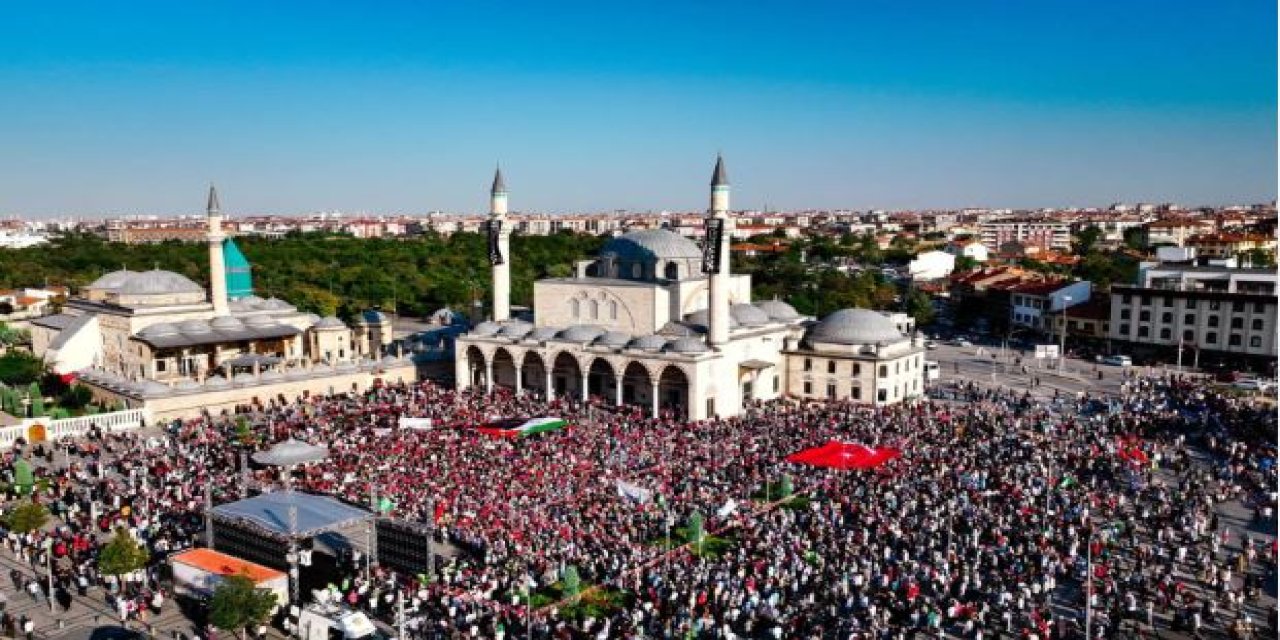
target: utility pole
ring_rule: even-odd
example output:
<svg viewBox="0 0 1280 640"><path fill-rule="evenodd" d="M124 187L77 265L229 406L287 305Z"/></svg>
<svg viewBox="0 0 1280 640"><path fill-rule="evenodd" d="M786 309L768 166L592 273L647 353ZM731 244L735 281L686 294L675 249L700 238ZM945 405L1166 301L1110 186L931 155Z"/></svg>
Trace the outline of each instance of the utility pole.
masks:
<svg viewBox="0 0 1280 640"><path fill-rule="evenodd" d="M288 555L290 582L290 606L295 606L299 603L300 577L298 558L297 531L298 515L296 504L291 504L288 511L289 527L289 550Z"/></svg>
<svg viewBox="0 0 1280 640"><path fill-rule="evenodd" d="M205 513L205 537L206 547L210 549L214 549L214 533L213 514L212 479L207 477L204 491Z"/></svg>
<svg viewBox="0 0 1280 640"><path fill-rule="evenodd" d="M1063 313L1060 339L1059 362L1059 372L1063 371L1066 357L1065 344L1068 322L1068 310L1069 304L1072 300L1072 296L1062 296L1063 305L1062 312Z"/></svg>
<svg viewBox="0 0 1280 640"><path fill-rule="evenodd" d="M48 586L47 599L49 607L51 613L54 612L54 605L53 601L54 593L54 579L52 569L52 543L50 542L45 551L46 567Z"/></svg>

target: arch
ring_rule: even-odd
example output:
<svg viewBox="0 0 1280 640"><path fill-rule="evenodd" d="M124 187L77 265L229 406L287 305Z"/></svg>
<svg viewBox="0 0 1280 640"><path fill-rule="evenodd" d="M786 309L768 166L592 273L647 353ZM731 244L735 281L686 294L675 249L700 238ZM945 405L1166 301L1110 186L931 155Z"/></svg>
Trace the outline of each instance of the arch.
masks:
<svg viewBox="0 0 1280 640"><path fill-rule="evenodd" d="M554 394L576 400L581 398L582 386L582 368L577 359L567 352L561 350L552 361L552 381Z"/></svg>
<svg viewBox="0 0 1280 640"><path fill-rule="evenodd" d="M588 370L588 392L590 396L594 396L604 399L609 405L617 402L616 391L617 375L614 366L608 361L603 358L595 358L591 363Z"/></svg>
<svg viewBox="0 0 1280 640"><path fill-rule="evenodd" d="M544 398L547 398L546 375L546 365L541 355L533 351L528 351L524 355L521 362L523 388L529 392L534 393Z"/></svg>
<svg viewBox="0 0 1280 640"><path fill-rule="evenodd" d="M465 354L469 375L469 381L471 386L475 386L483 389L486 385L486 358L482 351L477 347L473 345L467 348Z"/></svg>
<svg viewBox="0 0 1280 640"><path fill-rule="evenodd" d="M668 412L678 419L683 420L687 419L689 400L689 377L682 368L675 365L668 365L662 371L659 377L659 407L661 411Z"/></svg>
<svg viewBox="0 0 1280 640"><path fill-rule="evenodd" d="M647 411L652 405L652 377L649 370L642 364L632 360L623 368L623 394L622 398L623 404L643 407Z"/></svg>
<svg viewBox="0 0 1280 640"><path fill-rule="evenodd" d="M492 356L492 363L493 383L495 387L502 387L514 391L516 387L516 360L512 353L503 347L499 347Z"/></svg>

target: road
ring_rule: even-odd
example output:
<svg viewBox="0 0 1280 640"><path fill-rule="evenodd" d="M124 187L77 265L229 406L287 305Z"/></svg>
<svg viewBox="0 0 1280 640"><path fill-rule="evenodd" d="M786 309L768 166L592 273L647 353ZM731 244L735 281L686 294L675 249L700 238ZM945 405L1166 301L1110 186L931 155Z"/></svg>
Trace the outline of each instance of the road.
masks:
<svg viewBox="0 0 1280 640"><path fill-rule="evenodd" d="M1010 350L1002 353L998 347L983 346L959 347L941 344L926 353L926 359L940 364L941 382L954 381L973 382L985 387L1030 390L1039 397L1052 397L1055 391L1072 396L1081 393L1117 395L1126 369L1121 367L1095 364L1089 361L1067 358L1061 371L1056 368L1056 362L1050 360L1040 361L1025 354ZM1033 383L1037 378L1040 384L1033 388ZM1103 377L1098 379L1097 374L1100 370Z"/></svg>

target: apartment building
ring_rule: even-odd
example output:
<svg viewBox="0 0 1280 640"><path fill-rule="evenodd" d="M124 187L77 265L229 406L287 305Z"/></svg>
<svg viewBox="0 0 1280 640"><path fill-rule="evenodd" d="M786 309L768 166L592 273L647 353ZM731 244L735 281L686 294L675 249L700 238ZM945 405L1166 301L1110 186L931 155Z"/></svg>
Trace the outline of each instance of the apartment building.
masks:
<svg viewBox="0 0 1280 640"><path fill-rule="evenodd" d="M1223 363L1236 363L1274 371L1277 323L1276 271L1269 269L1240 269L1212 267L1158 265L1143 270L1136 285L1112 285L1111 300L1110 339L1126 343L1136 351L1166 350L1181 348L1199 350ZM1201 356L1201 362L1212 362Z"/></svg>
<svg viewBox="0 0 1280 640"><path fill-rule="evenodd" d="M1064 222L1045 220L1005 220L982 222L978 230L984 246L998 248L1007 243L1016 242L1026 246L1036 246L1044 248L1065 250L1070 249L1071 243L1070 225Z"/></svg>

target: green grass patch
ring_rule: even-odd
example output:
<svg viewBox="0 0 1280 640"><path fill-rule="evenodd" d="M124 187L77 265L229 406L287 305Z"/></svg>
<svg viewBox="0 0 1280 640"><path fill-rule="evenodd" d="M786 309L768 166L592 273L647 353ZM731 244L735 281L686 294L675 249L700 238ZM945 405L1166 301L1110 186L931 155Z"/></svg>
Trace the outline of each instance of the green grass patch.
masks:
<svg viewBox="0 0 1280 640"><path fill-rule="evenodd" d="M592 589L592 585L583 582L579 590L580 595L577 600L563 604L559 610L559 616L581 620L589 617L600 619L629 606L634 602L634 595L629 592L609 587L603 587ZM569 598L562 583L558 582L539 589L531 594L530 601L533 608L537 609L553 605ZM515 594L514 598L517 602L524 603L524 594Z"/></svg>
<svg viewBox="0 0 1280 640"><path fill-rule="evenodd" d="M674 549L688 544L691 553L696 556L709 559L717 559L736 544L734 538L716 536L708 534L704 534L701 544L693 544L692 537L687 527L680 527L671 530L670 539L663 537L652 542L653 545L663 549Z"/></svg>

